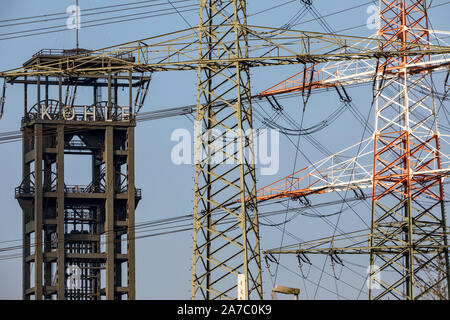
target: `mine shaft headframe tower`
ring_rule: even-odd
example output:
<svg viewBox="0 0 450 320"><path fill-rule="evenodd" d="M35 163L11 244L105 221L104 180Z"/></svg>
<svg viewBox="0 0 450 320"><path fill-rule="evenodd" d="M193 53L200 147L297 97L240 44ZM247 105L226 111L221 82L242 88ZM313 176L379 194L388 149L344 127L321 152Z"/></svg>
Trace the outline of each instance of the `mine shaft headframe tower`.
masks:
<svg viewBox="0 0 450 320"><path fill-rule="evenodd" d="M369 299L395 298L408 299L419 299L438 292L440 287L450 291L449 281L450 277L443 182L443 178L438 174L427 175L425 171L441 169L441 161L436 104L433 97L432 77L431 72L425 71L413 75L407 65L428 59L428 56L420 55L408 57L389 58L379 69L384 74L377 77L374 149L372 220L371 224L370 251L371 278L369 292ZM426 0L380 0L380 25L379 38L386 41L380 49L408 50L409 46L419 43L428 44L429 38ZM432 269L436 276L431 279L425 274ZM397 75L389 80L383 77L389 73Z"/></svg>
<svg viewBox="0 0 450 320"><path fill-rule="evenodd" d="M134 186L134 105L133 89L141 87L150 79L133 76L134 69L120 68L116 60L98 61L94 58L90 62L93 68L106 62L117 67L116 72L103 72L80 75L36 76L31 77L23 76L7 78L9 83L24 84L24 115L21 128L23 139L23 181L14 191L23 211L23 299L54 299L85 300L135 298L135 245L134 224L135 208L141 197L141 191ZM93 178L86 185L68 185L66 180L68 167L64 160L66 155L82 155L91 158L91 166L78 174ZM89 51L81 52L78 48L75 53L71 50L44 50L34 55L24 66L38 65L71 58L71 54L83 54L89 57ZM103 101L101 93L107 90L107 96ZM84 95L77 100L77 89ZM119 88L127 90L124 94L119 94ZM81 99L84 104L76 105Z"/></svg>
<svg viewBox="0 0 450 320"><path fill-rule="evenodd" d="M255 168L253 158L252 120L249 66L238 58L248 58L248 41L246 13L246 1L240 0L221 1L217 0L200 0L199 53L197 105L196 140L196 152L193 249L192 284L192 299L234 299L238 297L245 299L262 299L262 289L258 219L256 204ZM224 139L226 134L231 133L237 138L233 141L227 141L223 147L218 148L214 143L215 139ZM218 65L206 62L216 59L220 61L223 56L233 58ZM245 279L243 284L241 293L237 293L238 274ZM220 223L226 218L234 219L231 225ZM247 205L242 201L240 205L235 205L235 198L243 200L247 198ZM221 132L213 138L211 132L215 130ZM212 108L217 103L223 104L220 108ZM221 158L216 162L211 161L215 157Z"/></svg>

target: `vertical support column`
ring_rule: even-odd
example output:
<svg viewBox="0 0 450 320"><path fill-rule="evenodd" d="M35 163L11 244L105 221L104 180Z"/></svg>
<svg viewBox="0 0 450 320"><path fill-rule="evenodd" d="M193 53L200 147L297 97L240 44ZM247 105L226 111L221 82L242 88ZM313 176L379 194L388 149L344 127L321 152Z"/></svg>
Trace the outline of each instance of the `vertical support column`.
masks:
<svg viewBox="0 0 450 320"><path fill-rule="evenodd" d="M24 116L26 116L27 112L28 96L28 89L27 78L25 75L24 79L24 83L25 81L24 86Z"/></svg>
<svg viewBox="0 0 450 320"><path fill-rule="evenodd" d="M129 115L130 122L133 118L134 119L133 101L133 93L132 80L133 82L132 75L132 70L130 70L129 73L129 80L128 78L129 84L129 111L130 117Z"/></svg>
<svg viewBox="0 0 450 320"><path fill-rule="evenodd" d="M34 156L35 162L34 168L35 172L34 210L34 218L35 240L35 300L42 300L43 290L43 245L42 241L43 231L43 199L42 176L43 145L42 124L35 124L34 138L35 142Z"/></svg>
<svg viewBox="0 0 450 320"><path fill-rule="evenodd" d="M95 282L96 290L96 294L97 292L96 298L97 300L101 300L101 285L102 287L101 280L101 274L100 270L96 270L96 284ZM100 207L98 207L94 210L96 210L96 232L100 233L100 231L102 220L101 215L102 217L102 211ZM101 251L101 243L102 242L98 241L95 253L100 253Z"/></svg>
<svg viewBox="0 0 450 320"><path fill-rule="evenodd" d="M98 101L97 102L98 88L96 80L93 86L93 102L94 106L97 105Z"/></svg>
<svg viewBox="0 0 450 320"><path fill-rule="evenodd" d="M49 78L47 75L45 78L45 87L44 85L45 91L45 106L47 109L49 97L49 86L48 82Z"/></svg>
<svg viewBox="0 0 450 320"><path fill-rule="evenodd" d="M115 110L114 113L116 116L118 104L118 81L116 76L114 76L114 80L113 85L114 93L113 97L114 99L114 106Z"/></svg>
<svg viewBox="0 0 450 320"><path fill-rule="evenodd" d="M112 102L111 87L112 83L111 85L112 78L111 80L111 74L108 74L107 79L107 85L108 90L107 101L107 110L105 113L105 117L110 120L111 119L112 107Z"/></svg>
<svg viewBox="0 0 450 320"><path fill-rule="evenodd" d="M41 77L39 76L37 76L37 105L38 115L40 119L42 113L41 100Z"/></svg>
<svg viewBox="0 0 450 320"><path fill-rule="evenodd" d="M106 252L106 300L114 300L115 273L114 240L115 240L114 233L114 173L114 138L113 140L114 131L112 126L108 126L105 131L105 151L104 153L105 169L106 203L105 204L105 236L106 246L105 244Z"/></svg>
<svg viewBox="0 0 450 320"><path fill-rule="evenodd" d="M25 293L30 287L31 278L30 275L30 264L27 260L27 258L30 254L30 247L31 243L30 238L30 234L26 227L27 223L31 218L32 214L31 212L32 207L28 204L27 208L23 209L22 222L23 243L22 270L22 296L24 300L29 300L29 295ZM23 129L22 136L22 175L23 179L26 179L25 183L25 187L29 189L29 184L30 166L26 159L26 155L29 150L29 143L30 139L35 139L27 136L27 131ZM25 113L26 111L26 101L25 103Z"/></svg>
<svg viewBox="0 0 450 320"><path fill-rule="evenodd" d="M406 132L405 136L402 142L405 151L405 156L403 162L403 166L406 176L403 186L404 192L406 196L405 216L407 225L407 229L405 233L405 241L408 245L408 253L405 259L405 265L408 272L406 280L406 293L408 297L415 298L415 279L414 260L415 254L413 229L414 227L412 196L412 183L411 152L410 135L411 129L409 123L410 112L409 107L410 103L408 89L409 91L407 67L402 69L403 79L403 90L402 97L403 107L405 111L403 119L404 129ZM402 17L402 21L406 22L406 17ZM406 59L402 62L406 65ZM403 57L404 60L407 57Z"/></svg>
<svg viewBox="0 0 450 320"><path fill-rule="evenodd" d="M27 263L27 258L30 254L30 244L31 246L30 238L30 234L27 232L25 223L24 222L22 227L23 235L23 251L22 264L23 268L22 273L22 288L23 286L22 296L23 300L30 300L29 294L26 293L27 291L30 287L30 265L28 261ZM24 219L27 214L30 214L27 210L23 210L23 215Z"/></svg>
<svg viewBox="0 0 450 320"><path fill-rule="evenodd" d="M128 222L127 233L127 251L128 257L127 264L128 300L136 300L135 285L135 166L134 151L135 153L134 144L135 146L134 127L127 127L127 181L128 185L127 188L128 192L127 211L127 218Z"/></svg>
<svg viewBox="0 0 450 320"><path fill-rule="evenodd" d="M65 219L65 212L64 208L65 204L64 197L65 193L64 186L64 179L65 175L64 168L64 125L58 125L57 128L56 147L57 151L56 158L57 181L56 190L57 199L56 208L57 212L56 213L57 227L56 231L57 237L57 264L56 268L57 280L57 299L63 300L65 296L65 232L64 227Z"/></svg>
<svg viewBox="0 0 450 320"><path fill-rule="evenodd" d="M59 120L61 120L63 119L64 105L63 107L62 96L62 77L60 74L58 77L58 97L59 105L58 116Z"/></svg>
<svg viewBox="0 0 450 320"><path fill-rule="evenodd" d="M44 192L49 192L51 187L52 181L51 160L48 155L43 155L43 187L42 191L44 196ZM43 222L43 236L44 240L43 249L43 256L45 257L47 253L51 252L51 239L49 231L49 226L45 222L47 210L47 206L43 206L42 216ZM52 276L51 278L52 263L44 259L43 263L44 273L44 299L50 299L51 295L47 291L48 287L52 285ZM46 105L48 100L48 86L46 83L45 87L46 95ZM45 201L45 204L48 204L48 201ZM46 77L46 81L48 80Z"/></svg>
<svg viewBox="0 0 450 320"><path fill-rule="evenodd" d="M49 294L47 290L49 286L52 286L52 276L51 272L52 268L52 263L48 261L44 261L44 298L47 299L51 299L51 294ZM43 230L44 234L44 255L45 255L50 252L51 252L51 244L52 246L50 234L46 229Z"/></svg>
<svg viewBox="0 0 450 320"><path fill-rule="evenodd" d="M122 260L115 260L114 263L114 282L115 294L114 299L117 300L122 300L122 292L118 292L115 288L123 287L122 284L122 271L123 265ZM123 232L119 231L114 233L115 234L114 239L114 254L120 254L122 251L122 233Z"/></svg>

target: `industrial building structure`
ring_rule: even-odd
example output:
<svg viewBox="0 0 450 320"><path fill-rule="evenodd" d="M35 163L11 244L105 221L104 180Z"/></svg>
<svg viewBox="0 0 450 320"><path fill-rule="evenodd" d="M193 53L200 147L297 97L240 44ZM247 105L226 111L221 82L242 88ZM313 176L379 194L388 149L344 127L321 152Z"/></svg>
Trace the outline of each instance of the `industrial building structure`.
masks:
<svg viewBox="0 0 450 320"><path fill-rule="evenodd" d="M51 298L81 300L135 298L135 241L134 237L135 209L141 197L141 190L134 186L134 110L133 89L144 87L150 78L135 78L131 75L120 75L120 70L107 76L101 75L61 77L54 79L43 77L31 78L23 77L12 78L9 83L24 83L24 115L22 120L23 152L23 179L15 193L23 212L23 299L47 299ZM82 155L91 159L90 172L86 172L92 179L88 185L69 185L65 184L64 157L71 154ZM24 66L30 66L88 53L81 50L67 51L43 50L34 55ZM78 87L90 87L92 104L88 106L74 105ZM119 104L119 88L126 88L128 94L125 105ZM91 63L93 67L106 63L120 67L117 63L109 59L100 61L94 59ZM37 101L30 101L30 90L36 90ZM102 89L108 93L105 101L101 100ZM56 92L57 96L50 96Z"/></svg>

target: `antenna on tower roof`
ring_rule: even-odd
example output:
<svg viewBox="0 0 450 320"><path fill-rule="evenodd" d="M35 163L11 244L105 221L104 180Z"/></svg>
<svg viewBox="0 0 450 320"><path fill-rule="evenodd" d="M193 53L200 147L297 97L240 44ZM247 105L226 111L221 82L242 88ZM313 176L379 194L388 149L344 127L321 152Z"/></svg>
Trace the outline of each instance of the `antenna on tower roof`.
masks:
<svg viewBox="0 0 450 320"><path fill-rule="evenodd" d="M78 52L79 46L79 29L80 25L79 18L80 12L79 7L78 0L76 0L76 33L76 48Z"/></svg>

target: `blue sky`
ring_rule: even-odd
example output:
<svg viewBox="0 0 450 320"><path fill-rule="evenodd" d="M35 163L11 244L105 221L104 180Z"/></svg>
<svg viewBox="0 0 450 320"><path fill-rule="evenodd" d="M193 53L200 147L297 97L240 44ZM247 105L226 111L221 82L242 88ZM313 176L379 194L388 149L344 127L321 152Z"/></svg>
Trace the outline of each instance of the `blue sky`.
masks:
<svg viewBox="0 0 450 320"><path fill-rule="evenodd" d="M175 166L170 160L171 150L175 143L170 140L172 132L180 127L192 130L192 123L185 117L175 117L161 120L139 123L136 132L136 186L143 189L143 198L136 212L136 223L178 216L192 213L194 168L190 165ZM136 240L137 299L188 299L190 295L192 244L192 231ZM198 11L183 12L184 20L177 14L80 29L80 48L95 49L182 29L198 23ZM349 284L339 283L339 289L332 274L333 270L325 263L329 274L319 281L320 270L311 270L309 282L282 267L278 270L277 283L301 288L301 299L322 298L337 299L336 291L344 298L366 298L364 292L358 296L358 288L363 285L364 266L368 266L368 258L361 257L349 262L347 266L358 271L359 276L343 267L341 280ZM1 242L21 238L21 210L14 196L14 187L21 183L21 142L0 144L0 165L1 169L0 196L2 222L0 226L0 247L19 244ZM168 72L154 75L144 109L148 111L194 104L196 100L196 75L192 72ZM20 66L33 54L43 48L73 48L75 44L75 33L71 31L60 32L15 39L0 40L0 70L5 70ZM371 2L363 0L313 0L313 4L322 15L343 11L325 18L335 31L347 29L344 34L369 36L374 32L365 26L369 14L367 9ZM287 23L302 7L301 1L267 0L248 0L249 24L279 27ZM363 129L350 112L345 112L337 122L313 136L334 153L360 140ZM295 162L296 153L288 139L281 137L280 170L275 176L258 176L258 188L266 185L308 165L308 160L316 161L323 157L307 140L300 140L300 146L309 159L299 155ZM0 20L32 16L65 11L68 6L74 4L74 0L42 0L38 1L20 0L11 1L3 0L0 5ZM0 299L21 299L21 259L0 260ZM305 113L304 127L316 124L337 108L340 104L334 90L312 96ZM23 86L15 85L7 89L6 113L0 123L1 132L19 130L23 101ZM257 93L301 70L299 66L252 69L252 92ZM304 240L329 235L332 230L329 225L315 219L299 216L286 225L286 231ZM278 228L262 226L261 233L262 248L267 249L298 241L287 233L284 237ZM372 95L370 85L348 90L355 104L365 117L368 113ZM450 30L448 15L449 6L445 5L431 10L429 14L434 28L438 30ZM64 19L57 22L2 27L0 22L0 39L5 34L33 28L64 24ZM297 97L282 101L286 111L300 123L301 114L301 98ZM365 225L350 212L339 222L342 229L348 231L361 229ZM69 184L81 184L87 177L77 174L83 165L73 161L66 164L72 173L69 178L74 182ZM81 10L109 5L112 1L100 0L79 0ZM264 294L269 298L274 279L264 267ZM299 30L325 31L317 22L308 22L294 27ZM354 208L366 222L370 222L370 210L363 204L355 204ZM295 257L281 257L283 266L298 272L297 263ZM272 222L282 222L285 214L271 216ZM286 4L265 12L257 13L265 9L273 7L275 3ZM333 212L336 208L321 209L326 213ZM325 260L315 258L321 267ZM435 0L433 6L447 1ZM82 21L96 18L82 16ZM304 20L312 19L312 15L305 15ZM131 1L121 0L113 3L126 3ZM317 203L325 200L321 199L311 199ZM271 272L275 272L275 266L271 266ZM369 115L372 124L373 116Z"/></svg>

